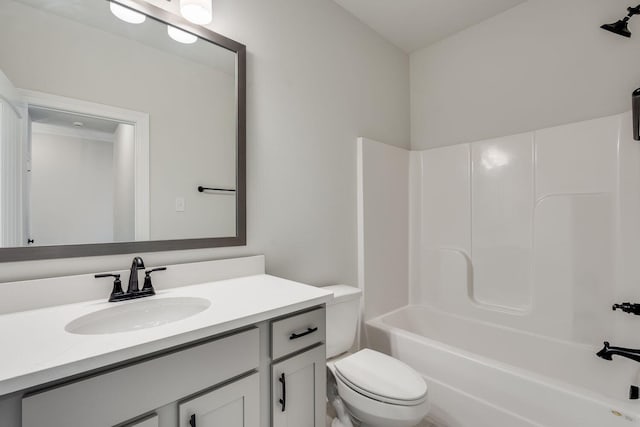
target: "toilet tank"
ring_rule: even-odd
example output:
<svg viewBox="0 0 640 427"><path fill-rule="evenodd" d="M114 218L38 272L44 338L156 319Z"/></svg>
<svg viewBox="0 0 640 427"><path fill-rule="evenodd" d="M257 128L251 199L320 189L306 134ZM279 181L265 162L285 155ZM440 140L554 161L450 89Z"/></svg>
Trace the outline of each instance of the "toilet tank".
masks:
<svg viewBox="0 0 640 427"><path fill-rule="evenodd" d="M326 336L327 358L331 358L347 351L351 348L354 342L359 321L359 315L360 299L362 292L359 288L343 285L335 285L322 288L334 292L334 298L331 302L327 303L326 314L326 324L327 322Z"/></svg>

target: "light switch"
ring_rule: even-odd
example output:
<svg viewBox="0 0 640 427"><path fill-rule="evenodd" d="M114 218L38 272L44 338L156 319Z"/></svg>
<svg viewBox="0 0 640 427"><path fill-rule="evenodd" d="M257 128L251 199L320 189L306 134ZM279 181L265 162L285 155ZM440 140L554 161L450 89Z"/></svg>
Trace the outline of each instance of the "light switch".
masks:
<svg viewBox="0 0 640 427"><path fill-rule="evenodd" d="M175 201L175 208L176 212L184 212L185 210L185 201L183 197L177 197Z"/></svg>

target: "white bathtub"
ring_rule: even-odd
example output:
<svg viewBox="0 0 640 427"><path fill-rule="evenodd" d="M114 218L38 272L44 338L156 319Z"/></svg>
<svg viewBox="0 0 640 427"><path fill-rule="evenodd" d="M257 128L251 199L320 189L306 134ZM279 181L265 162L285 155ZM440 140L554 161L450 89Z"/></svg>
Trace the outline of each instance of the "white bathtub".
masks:
<svg viewBox="0 0 640 427"><path fill-rule="evenodd" d="M429 392L433 410L430 417L435 425L450 427L622 427L640 426L640 401L627 400L629 387L637 376L640 363L616 357L611 362L600 359L593 354L602 346L584 346L448 314L424 306L410 306L368 321L365 328L370 347L392 355L410 365L424 376L429 385Z"/></svg>

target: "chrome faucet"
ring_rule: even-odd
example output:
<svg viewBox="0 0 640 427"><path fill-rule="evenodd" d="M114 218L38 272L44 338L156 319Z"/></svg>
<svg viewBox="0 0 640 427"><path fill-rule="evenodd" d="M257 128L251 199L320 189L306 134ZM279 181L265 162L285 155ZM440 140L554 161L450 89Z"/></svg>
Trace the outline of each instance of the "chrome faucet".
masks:
<svg viewBox="0 0 640 427"><path fill-rule="evenodd" d="M127 293L130 294L134 294L139 292L138 279L138 270L141 270L145 268L144 262L141 257L137 256L133 260L130 270L130 275L129 277Z"/></svg>
<svg viewBox="0 0 640 427"><path fill-rule="evenodd" d="M618 347L610 346L610 343L605 341L604 346L596 355L601 358L610 361L614 355L630 359L640 363L640 349L633 349Z"/></svg>

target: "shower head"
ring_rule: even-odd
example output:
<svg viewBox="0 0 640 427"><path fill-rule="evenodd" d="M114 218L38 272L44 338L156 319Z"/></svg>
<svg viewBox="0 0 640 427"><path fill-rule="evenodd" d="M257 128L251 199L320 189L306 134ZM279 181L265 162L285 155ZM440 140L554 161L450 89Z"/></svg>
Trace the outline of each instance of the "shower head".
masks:
<svg viewBox="0 0 640 427"><path fill-rule="evenodd" d="M628 22L632 16L640 14L640 5L634 7L628 7L627 9L628 13L626 17L614 23L602 25L600 28L619 35L629 38L631 37L631 33L628 28Z"/></svg>
<svg viewBox="0 0 640 427"><path fill-rule="evenodd" d="M602 25L600 28L625 37L629 38L631 37L631 33L628 28L628 22L629 18L628 17L614 23Z"/></svg>

